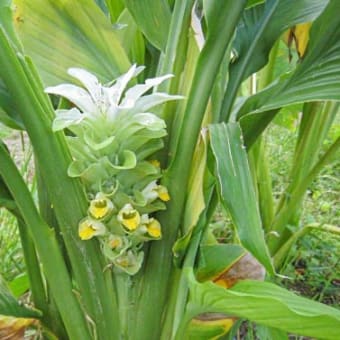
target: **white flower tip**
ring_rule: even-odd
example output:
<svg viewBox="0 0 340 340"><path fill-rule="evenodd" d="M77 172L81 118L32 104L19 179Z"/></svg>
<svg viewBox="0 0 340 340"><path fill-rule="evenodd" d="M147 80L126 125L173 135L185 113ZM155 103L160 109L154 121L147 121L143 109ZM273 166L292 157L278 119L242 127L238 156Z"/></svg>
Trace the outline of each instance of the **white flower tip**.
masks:
<svg viewBox="0 0 340 340"><path fill-rule="evenodd" d="M54 92L55 87L53 86L49 86L51 87L46 87L44 90L44 92L49 94L53 94Z"/></svg>

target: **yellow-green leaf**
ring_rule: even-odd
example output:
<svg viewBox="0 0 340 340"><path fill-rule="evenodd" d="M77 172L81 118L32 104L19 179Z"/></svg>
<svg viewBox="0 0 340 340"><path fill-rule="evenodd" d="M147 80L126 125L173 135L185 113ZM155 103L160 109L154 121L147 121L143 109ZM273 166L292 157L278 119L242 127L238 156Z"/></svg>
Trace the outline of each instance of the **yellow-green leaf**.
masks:
<svg viewBox="0 0 340 340"><path fill-rule="evenodd" d="M125 52L116 36L108 19L96 4L90 0L33 0L29 1L21 0L15 0L16 9L13 14L15 26L26 52L33 60L47 86L54 85L70 80L66 73L67 69L71 67L81 67L97 75L101 81L110 81L128 69L129 61Z"/></svg>

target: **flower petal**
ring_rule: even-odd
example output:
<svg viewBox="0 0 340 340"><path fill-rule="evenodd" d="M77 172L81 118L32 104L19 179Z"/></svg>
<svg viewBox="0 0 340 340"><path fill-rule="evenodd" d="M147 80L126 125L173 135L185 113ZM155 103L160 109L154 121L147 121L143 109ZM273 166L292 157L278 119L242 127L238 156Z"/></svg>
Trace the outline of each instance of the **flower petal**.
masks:
<svg viewBox="0 0 340 340"><path fill-rule="evenodd" d="M53 122L53 126L52 127L53 131L59 131L64 129L70 126L79 124L85 117L85 115L80 112L77 108L73 108L70 110L57 110L56 113L56 117Z"/></svg>
<svg viewBox="0 0 340 340"><path fill-rule="evenodd" d="M91 216L96 219L101 219L109 215L112 211L114 207L114 206L111 200L107 198L104 194L100 192L96 195L95 199L91 200L89 209L88 211Z"/></svg>
<svg viewBox="0 0 340 340"><path fill-rule="evenodd" d="M93 101L89 93L84 89L80 87L70 84L62 84L52 87L47 87L45 90L46 93L52 94L59 95L67 99L78 107L84 112L91 113L96 111L96 106Z"/></svg>
<svg viewBox="0 0 340 340"><path fill-rule="evenodd" d="M88 240L95 236L104 235L106 231L106 228L104 224L98 221L93 220L89 218L86 218L81 221L80 221L78 230L79 236L82 240Z"/></svg>
<svg viewBox="0 0 340 340"><path fill-rule="evenodd" d="M129 231L133 231L136 230L140 223L141 218L139 212L135 209L133 208L131 204L126 204L119 212L117 216L118 221Z"/></svg>
<svg viewBox="0 0 340 340"><path fill-rule="evenodd" d="M71 68L69 69L68 70L68 74L77 79L83 84L90 94L94 102L98 100L100 98L101 94L101 86L96 76L89 72L83 69L79 68Z"/></svg>
<svg viewBox="0 0 340 340"><path fill-rule="evenodd" d="M114 84L114 85L109 88L105 88L103 89L111 104L114 105L118 105L118 104L125 89L127 85L131 79L139 74L144 68L145 67L137 67L135 63L127 72L118 78L116 80Z"/></svg>
<svg viewBox="0 0 340 340"><path fill-rule="evenodd" d="M147 231L149 235L153 238L157 239L161 238L162 235L161 230L161 226L158 220L151 218L148 224L147 225Z"/></svg>
<svg viewBox="0 0 340 340"><path fill-rule="evenodd" d="M153 87L158 85L162 83L163 81L172 77L174 76L170 74L164 76L148 79L145 82L145 84L139 84L134 86L128 90L127 90L123 100L122 101L119 107L130 108L134 106L136 101L146 92Z"/></svg>

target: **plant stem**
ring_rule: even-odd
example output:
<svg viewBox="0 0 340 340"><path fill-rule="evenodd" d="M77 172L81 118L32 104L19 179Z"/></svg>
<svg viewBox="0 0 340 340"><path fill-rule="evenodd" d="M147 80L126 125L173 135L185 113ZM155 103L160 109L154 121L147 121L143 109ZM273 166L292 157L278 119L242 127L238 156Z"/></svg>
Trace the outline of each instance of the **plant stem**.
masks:
<svg viewBox="0 0 340 340"><path fill-rule="evenodd" d="M111 317L117 313L116 299L113 288L111 273L101 273L105 265L100 253L99 246L96 242L88 241L81 241L77 234L77 226L80 219L86 214L87 202L80 181L70 178L67 174L67 169L71 161L71 156L62 133L52 133L52 119L54 114L47 96L43 92L40 81L36 79L36 72L31 69L32 65L21 56L16 54L2 29L0 29L0 44L3 48L0 57L0 68L2 78L11 94L16 96L16 104L31 140L43 179L57 218L72 266L72 270L86 311L95 324L100 339L108 339L119 330L119 319Z"/></svg>
<svg viewBox="0 0 340 340"><path fill-rule="evenodd" d="M273 230L277 231L282 233L279 238L269 240L268 244L272 254L275 255L289 237L288 233L283 233L285 226L286 226L291 215L291 211L294 211L296 205L300 202L304 195L308 187L311 183L324 167L325 165L329 163L337 152L340 147L340 136L331 146L327 151L312 169L306 177L295 187L285 205L280 211L278 215L275 217L275 221L273 223L274 227Z"/></svg>
<svg viewBox="0 0 340 340"><path fill-rule="evenodd" d="M79 304L74 295L71 281L56 241L54 233L44 222L37 211L30 193L12 160L4 147L0 143L0 161L1 165L0 172L4 180L12 194L31 234L43 265L46 274L46 278L49 283L70 338L75 340L84 339L91 339L85 318Z"/></svg>
<svg viewBox="0 0 340 340"><path fill-rule="evenodd" d="M140 300L136 327L139 331L139 340L159 339L162 315L168 296L170 278L172 270L172 247L177 236L182 217L189 176L190 166L209 96L226 49L229 44L240 16L246 4L246 1L233 2L232 0L221 3L220 17L212 33L208 36L197 63L196 71L185 112L175 156L164 178L164 183L169 189L172 199L166 211L160 213L158 217L164 229L164 241L152 243L146 262L142 285L142 295ZM149 308L150 301L157 302L153 309ZM145 324L151 326L145 328Z"/></svg>
<svg viewBox="0 0 340 340"><path fill-rule="evenodd" d="M335 234L340 235L340 228L336 226L331 225L314 223L315 224L310 224L305 226L292 235L281 247L276 253L274 257L274 265L276 270L279 271L284 261L287 257L292 247L296 242L297 240L301 238L308 233L314 230L322 231L327 233L331 233Z"/></svg>

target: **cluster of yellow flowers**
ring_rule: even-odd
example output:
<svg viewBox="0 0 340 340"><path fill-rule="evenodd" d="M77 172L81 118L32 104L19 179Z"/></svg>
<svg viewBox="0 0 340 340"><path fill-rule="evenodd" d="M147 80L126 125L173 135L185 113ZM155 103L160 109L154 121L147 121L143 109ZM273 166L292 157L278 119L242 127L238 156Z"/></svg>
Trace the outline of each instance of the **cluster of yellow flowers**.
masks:
<svg viewBox="0 0 340 340"><path fill-rule="evenodd" d="M115 80L112 86L103 86L94 75L82 69L70 69L69 74L78 79L85 88L70 84L64 84L47 88L46 92L61 95L77 106L68 110L57 110L53 126L55 131L67 128L71 133L66 137L74 160L67 171L70 176L82 178L89 201L87 215L79 223L79 235L82 240L88 240L97 237L100 241L103 254L117 268L133 275L140 269L143 259L143 242L160 239L162 235L161 224L152 214L165 208L165 204L170 198L166 187L159 184L162 174L159 163L153 159L154 153L163 147L162 138L166 135L165 122L155 114L148 112L149 109L164 102L182 98L157 92L144 95L149 90L170 77L169 75L146 80L145 84L138 84L126 90L129 81L144 69L134 65L128 72Z"/></svg>
<svg viewBox="0 0 340 340"><path fill-rule="evenodd" d="M162 235L161 226L158 220L146 213L143 213L143 207L135 207L130 203L126 203L122 206L115 202L114 193L111 197L102 192L98 192L90 202L88 210L88 214L79 224L79 235L82 240L88 240L98 235L104 255L114 264L130 274L136 273L139 269L143 260L143 253L141 249L142 244L147 241L160 239ZM146 188L144 194L151 199L150 203L156 200L167 202L170 198L167 189L153 181Z"/></svg>

